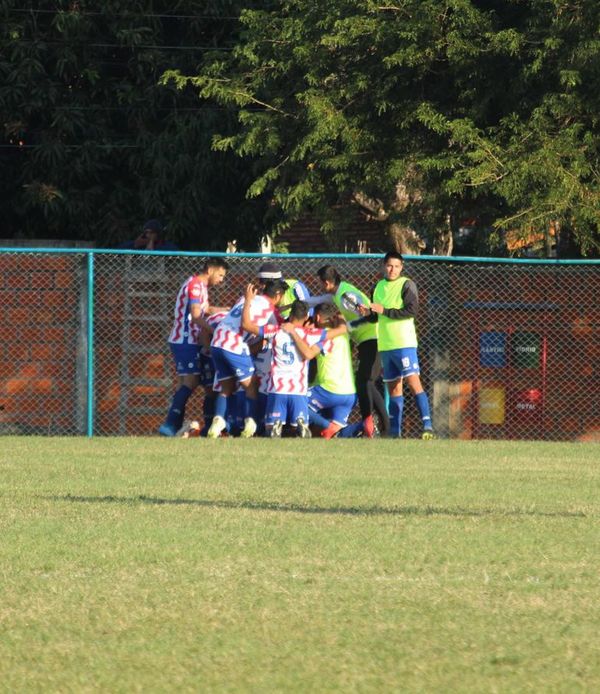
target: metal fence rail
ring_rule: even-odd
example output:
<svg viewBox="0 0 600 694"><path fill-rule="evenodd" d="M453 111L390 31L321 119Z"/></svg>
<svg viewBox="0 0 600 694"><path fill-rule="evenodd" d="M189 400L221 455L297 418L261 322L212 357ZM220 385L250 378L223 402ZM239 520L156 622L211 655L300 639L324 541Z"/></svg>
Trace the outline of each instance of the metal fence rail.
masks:
<svg viewBox="0 0 600 694"><path fill-rule="evenodd" d="M176 292L185 278L198 271L207 254L59 249L2 249L0 255L0 433L60 435L152 435L164 417L174 388L175 376L167 343ZM422 378L432 403L435 428L441 436L453 438L529 438L563 440L600 439L600 261L518 261L420 257L407 257L404 272L416 281L420 297L418 324ZM369 294L381 270L381 255L282 255L269 257L280 265L285 277L301 279L313 293L322 293L315 271L324 264L334 264L343 278ZM224 284L212 290L212 304L232 305L267 256L253 254L227 255L231 268ZM403 435L417 435L418 421L408 397ZM198 416L201 410L201 388L189 402L187 411Z"/></svg>

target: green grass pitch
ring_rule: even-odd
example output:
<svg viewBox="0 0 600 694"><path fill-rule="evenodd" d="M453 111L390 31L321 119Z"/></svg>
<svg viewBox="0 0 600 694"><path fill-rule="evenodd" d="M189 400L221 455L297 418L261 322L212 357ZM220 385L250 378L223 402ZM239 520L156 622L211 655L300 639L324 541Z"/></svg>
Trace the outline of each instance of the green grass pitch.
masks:
<svg viewBox="0 0 600 694"><path fill-rule="evenodd" d="M4 438L0 455L0 692L161 692L165 691L262 692L431 692L600 691L600 445L532 442L221 440Z"/></svg>

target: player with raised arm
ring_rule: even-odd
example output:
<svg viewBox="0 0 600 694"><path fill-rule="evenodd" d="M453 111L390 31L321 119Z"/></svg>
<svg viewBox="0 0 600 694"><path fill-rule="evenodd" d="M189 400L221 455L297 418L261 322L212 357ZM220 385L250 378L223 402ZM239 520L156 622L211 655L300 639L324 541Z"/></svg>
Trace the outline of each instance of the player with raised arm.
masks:
<svg viewBox="0 0 600 694"><path fill-rule="evenodd" d="M281 280L274 280L266 283L262 294L257 294L256 288L252 283L247 286L245 296L240 299L215 330L211 343L211 353L215 364L216 376L222 388L215 401L215 415L208 433L208 438L217 438L226 426L227 398L232 395L238 382L246 390L246 411L241 436L246 439L255 435L257 429L258 383L254 376L255 368L250 352L249 345L257 337L261 339L277 330L278 325L276 308L288 286Z"/></svg>
<svg viewBox="0 0 600 694"><path fill-rule="evenodd" d="M223 258L210 258L204 263L201 272L188 278L179 289L175 304L173 325L168 341L175 363L178 380L178 388L174 395L165 421L159 428L159 433L164 436L173 437L183 425L186 405L193 392L200 383L208 389L212 384L212 377L208 372L206 357L201 350L201 340L202 320L204 316L222 310L210 305L208 290L222 283L228 269L228 264Z"/></svg>

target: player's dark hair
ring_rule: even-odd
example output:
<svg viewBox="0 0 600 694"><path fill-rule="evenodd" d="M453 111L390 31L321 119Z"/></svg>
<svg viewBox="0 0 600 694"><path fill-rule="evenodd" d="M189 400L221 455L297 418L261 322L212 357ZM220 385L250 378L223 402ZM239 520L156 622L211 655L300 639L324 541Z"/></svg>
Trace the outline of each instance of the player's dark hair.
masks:
<svg viewBox="0 0 600 694"><path fill-rule="evenodd" d="M392 250L387 253L384 257L383 262L384 264L388 262L390 259L394 259L398 260L403 263L404 261L402 256L399 252Z"/></svg>
<svg viewBox="0 0 600 694"><path fill-rule="evenodd" d="M204 263L201 269L202 274L206 272L211 268L222 268L226 270L229 270L229 265L224 258L216 257L208 258Z"/></svg>
<svg viewBox="0 0 600 694"><path fill-rule="evenodd" d="M337 327L340 321L341 317L336 306L330 303L321 303L314 308L314 314L319 316L322 326L332 328Z"/></svg>
<svg viewBox="0 0 600 694"><path fill-rule="evenodd" d="M265 282L264 287L262 291L263 294L270 298L274 298L279 293L283 294L288 288L288 284L281 279L276 279L274 280L269 280Z"/></svg>
<svg viewBox="0 0 600 694"><path fill-rule="evenodd" d="M336 268L332 265L326 265L318 269L317 275L322 282L328 281L332 283L337 286L341 283L341 277Z"/></svg>
<svg viewBox="0 0 600 694"><path fill-rule="evenodd" d="M295 299L291 305L289 316L289 320L303 320L307 318L309 312L309 308L307 303L301 300Z"/></svg>

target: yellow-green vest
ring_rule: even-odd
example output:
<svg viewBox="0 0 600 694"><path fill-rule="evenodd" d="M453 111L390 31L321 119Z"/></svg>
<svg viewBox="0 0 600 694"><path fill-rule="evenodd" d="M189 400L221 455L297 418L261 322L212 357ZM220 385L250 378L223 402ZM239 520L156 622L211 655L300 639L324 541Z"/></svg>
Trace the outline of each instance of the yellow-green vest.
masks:
<svg viewBox="0 0 600 694"><path fill-rule="evenodd" d="M418 346L415 324L414 318L396 319L389 318L382 314L378 314L378 351L385 351ZM402 309L404 305L402 294L402 289L409 278L400 276L397 280L380 280L376 286L373 296L373 303L380 304L385 308L395 308Z"/></svg>
<svg viewBox="0 0 600 694"><path fill-rule="evenodd" d="M333 301L336 306L346 321L351 321L361 317L360 316L344 308L342 301L343 294L348 293L358 295L363 303L368 307L371 303L366 294L365 294L349 283L342 281L339 286L333 297ZM377 323L364 323L351 330L350 337L357 345L369 339L377 339Z"/></svg>
<svg viewBox="0 0 600 694"><path fill-rule="evenodd" d="M329 392L342 395L352 394L356 392L353 369L350 341L347 334L342 334L332 339L333 347L331 352L317 355L317 370L316 383Z"/></svg>

